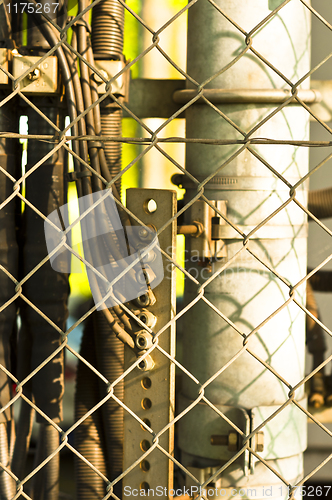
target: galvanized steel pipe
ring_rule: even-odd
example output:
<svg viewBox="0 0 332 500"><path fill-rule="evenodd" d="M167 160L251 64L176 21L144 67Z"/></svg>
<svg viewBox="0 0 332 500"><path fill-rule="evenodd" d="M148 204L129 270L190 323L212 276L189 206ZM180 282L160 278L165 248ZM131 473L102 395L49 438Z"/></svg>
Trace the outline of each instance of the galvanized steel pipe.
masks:
<svg viewBox="0 0 332 500"><path fill-rule="evenodd" d="M227 200L227 218L246 235L275 211L275 215L244 245L245 238L234 231L223 230L228 256L218 260L212 259L212 268L206 263L188 259L187 268L202 284L243 249L226 269L204 289L204 297L236 326L231 326L201 298L184 317L184 366L203 384L225 366L244 346L276 371L289 385L284 383L245 349L218 377L213 379L204 389L204 396L247 435L288 400L290 389L304 378L305 316L292 301L259 329L255 329L287 301L292 290L254 257L256 256L294 286L306 273L306 215L292 201L278 212L279 207L291 197L290 189L308 170L308 149L290 146L260 145L251 146L190 144L186 148L186 168L194 177L205 178L213 173L223 182L209 182L203 193L210 200ZM290 85L250 50L251 46L292 82L296 83L309 69L310 24L308 10L299 3L290 2L273 18L249 37L240 31L209 2L199 1L189 8L187 73L200 84L216 74L203 88L208 89L244 89L248 93L262 89L290 89ZM235 127L208 105L191 105L186 112L186 132L188 138L217 139L269 138L276 139L308 139L309 115L301 106L289 106L282 109L251 134L251 130L277 107L271 103L218 103L217 108L233 122ZM217 446L211 443L211 435L228 436L234 429L215 411L202 401L180 420L179 443L182 453L182 463L204 480L236 454L232 446ZM263 428L265 442L263 452L257 437L249 443L275 469L291 483L303 475L302 454L306 446L306 416L291 403ZM287 498L279 479L251 453L245 451L217 480L218 487L225 488L257 487L257 498L267 498L266 487L273 486L277 498ZM215 0L216 5L248 33L282 2ZM182 384L182 410L198 397L200 387L185 375ZM185 287L185 303L197 297L199 286L186 278ZM307 201L306 186L300 185L296 191L296 198L304 205ZM305 305L305 285L294 292L298 301ZM191 200L197 191L193 185L186 190L186 201ZM305 399L303 384L294 394L298 401ZM282 181L267 166L272 167L291 184ZM243 55L235 64L230 64L242 51ZM241 449L243 441L241 436L235 450ZM300 87L309 89L309 78ZM190 255L190 237L185 244ZM187 89L195 89L194 84L188 82ZM246 336L253 331L246 341L239 332ZM244 498L239 494L231 498ZM192 223L188 214L187 224Z"/></svg>

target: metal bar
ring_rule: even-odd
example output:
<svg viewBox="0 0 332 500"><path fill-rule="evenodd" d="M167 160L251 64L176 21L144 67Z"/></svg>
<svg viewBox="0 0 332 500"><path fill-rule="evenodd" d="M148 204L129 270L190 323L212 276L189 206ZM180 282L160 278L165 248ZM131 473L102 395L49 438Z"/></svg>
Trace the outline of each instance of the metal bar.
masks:
<svg viewBox="0 0 332 500"><path fill-rule="evenodd" d="M258 104L276 104L284 102L292 96L291 90L285 89L208 89L203 89L202 95L212 103L217 104L253 103ZM310 104L318 102L321 100L321 96L318 91L310 89L299 89L297 96L304 102ZM192 89L190 89L176 91L173 95L173 99L176 103L185 104L195 97L199 91ZM203 99L199 99L195 104L207 104ZM297 104L296 100L293 104Z"/></svg>
<svg viewBox="0 0 332 500"><path fill-rule="evenodd" d="M158 438L158 444L172 456L174 452L174 427L165 428L174 417L175 403L175 365L156 348L150 354L151 365L147 360L142 364L143 372L137 366L125 377L125 393L124 402L154 433L148 432L132 415L125 411L124 422L124 471L129 469L123 480L125 494L134 490L149 490L158 491L157 487L164 487L159 498L168 498L168 493L173 487L173 463L158 449L153 448L155 435L166 429ZM168 190L138 189L128 189L127 194L127 208L146 225L150 225L159 230L176 214L176 193ZM157 334L175 316L175 269L167 259L163 258L164 270L164 280L153 290L156 300L155 304L143 307L155 316L157 321L153 331ZM174 260L175 256L176 223L174 220L159 236L160 247ZM174 323L158 336L158 346L174 357L175 353L175 325ZM129 349L125 348L125 370L132 366L136 359L135 353ZM133 463L146 453L151 447L151 452L140 461L139 467L131 468ZM154 200L157 208L153 213L148 210L150 200Z"/></svg>
<svg viewBox="0 0 332 500"><path fill-rule="evenodd" d="M139 78L130 80L128 107L137 117L142 118L154 117L167 118L175 113L185 104L197 95L197 91L193 89L185 89L186 83L184 79L162 79L164 80ZM224 88L216 89L208 89L204 88L201 94L213 104L251 103L270 104L278 104L283 102L291 97L291 91L287 89L228 89ZM315 104L316 111L321 109L320 103L322 98L320 81L315 81L311 89L299 89L297 95L302 101L311 105ZM195 104L207 104L201 97ZM178 118L184 118L184 113L181 113ZM130 116L125 110L124 117ZM292 104L296 105L298 104L295 100Z"/></svg>

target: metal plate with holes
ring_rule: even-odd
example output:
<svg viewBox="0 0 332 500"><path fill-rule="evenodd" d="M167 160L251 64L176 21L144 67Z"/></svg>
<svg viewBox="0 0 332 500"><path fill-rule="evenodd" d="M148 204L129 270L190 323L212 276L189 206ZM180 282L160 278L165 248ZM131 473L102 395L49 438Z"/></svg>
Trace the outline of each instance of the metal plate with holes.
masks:
<svg viewBox="0 0 332 500"><path fill-rule="evenodd" d="M28 74L20 83L20 88L23 93L45 94L46 93L56 93L58 89L58 62L56 56L49 56L39 65ZM40 57L34 56L27 56L15 55L13 58L13 75L16 80L40 60Z"/></svg>
<svg viewBox="0 0 332 500"><path fill-rule="evenodd" d="M154 434L159 433L174 417L175 381L175 365L162 353L156 347L151 354L154 365L153 369L145 371L135 368L125 377L125 404L136 415L150 426ZM156 492L157 487L163 487L166 492L171 489L173 481L173 464L165 454L157 448L153 449L141 462L140 458L153 444L153 435L142 427L138 421L125 410L124 421L124 472L136 461L140 461L136 467L124 476L123 481L124 491L143 490L152 489ZM127 208L146 225L152 225L158 230L172 218L176 212L176 193L168 190L136 189L128 189L127 194ZM175 281L174 268L167 259L163 257L164 271L164 280L153 290L156 300L155 304L144 308L150 311L158 320L152 330L156 333L175 316ZM175 260L176 223L173 222L166 227L158 237L161 249L165 251L171 257ZM159 346L172 356L175 356L175 325L173 324L159 336ZM161 434L157 445L172 455L174 443L173 427ZM135 353L130 348L125 348L125 371L137 360ZM149 210L151 200L157 205ZM164 492L159 498L168 498Z"/></svg>

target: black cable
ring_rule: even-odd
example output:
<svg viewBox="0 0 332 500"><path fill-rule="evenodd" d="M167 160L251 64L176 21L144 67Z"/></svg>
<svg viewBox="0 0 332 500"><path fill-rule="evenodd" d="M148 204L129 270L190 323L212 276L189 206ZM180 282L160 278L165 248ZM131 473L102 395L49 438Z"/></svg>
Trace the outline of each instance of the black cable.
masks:
<svg viewBox="0 0 332 500"><path fill-rule="evenodd" d="M71 121L77 118L78 115L84 111L85 107L75 59L68 48L63 49L59 46L56 51L62 73L64 83L66 90L67 105ZM105 219L99 219L100 229L100 233L108 235L106 243L109 252L113 257L115 261L119 261L123 271L126 267L122 260L124 256L118 251L116 241L115 231L109 232L109 226L105 223ZM134 346L133 340L128 334L115 320L113 314L106 309L102 309L117 337L132 347ZM95 267L102 269L102 264L103 260L100 254L101 249L97 248L92 248L85 242L85 252L87 261ZM50 45L56 45L59 40L52 28L45 23L41 23L40 27L45 37ZM85 120L81 118L73 127L73 133L76 134L78 127L80 136L86 135ZM89 178L84 177L82 180L82 195L86 195L91 194L91 184ZM98 290L99 286L93 272L89 272L89 279L92 281L91 286L97 293L102 300L102 295ZM79 146L81 157L88 162L86 141L78 141L83 144ZM106 161L102 149L99 152L102 174L107 168ZM128 272L128 279L136 284L136 277L132 268ZM119 210L120 218L125 219L127 225L130 225L130 221L126 213ZM84 234L92 233L92 237L96 235L96 228L90 227ZM113 194L118 199L120 199L115 186L113 184L112 189ZM76 154L79 154L77 150L77 141L73 141L73 148ZM74 168L81 170L76 160ZM80 191L78 188L78 194L80 197ZM84 226L84 218L81 222ZM87 53L89 54L88 46Z"/></svg>

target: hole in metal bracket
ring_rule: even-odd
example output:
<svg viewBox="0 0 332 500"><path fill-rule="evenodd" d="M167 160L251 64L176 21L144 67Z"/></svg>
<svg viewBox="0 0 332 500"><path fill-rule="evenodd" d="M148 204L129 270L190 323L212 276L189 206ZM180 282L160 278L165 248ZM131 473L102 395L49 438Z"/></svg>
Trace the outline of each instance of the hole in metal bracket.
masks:
<svg viewBox="0 0 332 500"><path fill-rule="evenodd" d="M144 417L143 421L147 426L151 428L151 423L149 419L145 418ZM146 431L148 430L143 426L141 424L142 429Z"/></svg>
<svg viewBox="0 0 332 500"><path fill-rule="evenodd" d="M141 450L145 452L148 451L148 450L150 447L151 446L149 441L147 440L142 440L140 443Z"/></svg>
<svg viewBox="0 0 332 500"><path fill-rule="evenodd" d="M144 202L143 207L146 213L151 214L155 212L156 212L157 208L157 204L155 200L151 198Z"/></svg>
<svg viewBox="0 0 332 500"><path fill-rule="evenodd" d="M148 472L150 469L150 464L147 460L143 460L140 464L140 468L145 472Z"/></svg>
<svg viewBox="0 0 332 500"><path fill-rule="evenodd" d="M140 485L140 490L143 490L147 493L149 491L150 487L149 483L145 482L142 482Z"/></svg>
<svg viewBox="0 0 332 500"><path fill-rule="evenodd" d="M150 378L149 377L145 377L141 380L141 384L144 389L150 389L152 384L152 382Z"/></svg>
<svg viewBox="0 0 332 500"><path fill-rule="evenodd" d="M148 398L144 398L141 402L142 408L146 410L150 409L152 407L152 403L150 399Z"/></svg>

